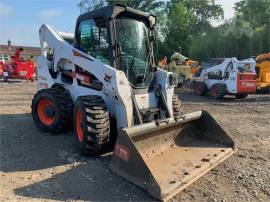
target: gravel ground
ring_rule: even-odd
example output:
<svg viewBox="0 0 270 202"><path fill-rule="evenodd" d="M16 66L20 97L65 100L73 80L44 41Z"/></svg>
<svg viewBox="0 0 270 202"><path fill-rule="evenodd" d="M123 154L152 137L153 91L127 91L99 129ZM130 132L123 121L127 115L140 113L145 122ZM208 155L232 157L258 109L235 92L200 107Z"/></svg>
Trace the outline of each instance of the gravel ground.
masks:
<svg viewBox="0 0 270 202"><path fill-rule="evenodd" d="M53 136L39 132L34 125L30 112L31 100L36 90L35 84L24 81L12 81L5 83L0 80L0 138L1 142L0 149L0 201L154 201L143 190L115 175L108 169L111 153L98 157L88 157L80 155L75 143L72 132ZM182 99L185 112L190 112L203 109L208 111L216 118L235 141L238 149L237 153L204 176L173 198L171 201L270 201L270 95L252 95L243 100L237 100L231 97L227 97L220 101L213 100L207 97L199 97L194 95L188 90L181 89L176 91Z"/></svg>

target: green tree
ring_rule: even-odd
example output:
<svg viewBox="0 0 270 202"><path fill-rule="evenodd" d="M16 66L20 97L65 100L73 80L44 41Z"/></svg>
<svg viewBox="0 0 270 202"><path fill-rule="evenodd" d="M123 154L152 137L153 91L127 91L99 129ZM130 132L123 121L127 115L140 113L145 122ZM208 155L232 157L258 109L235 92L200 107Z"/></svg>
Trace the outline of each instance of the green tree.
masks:
<svg viewBox="0 0 270 202"><path fill-rule="evenodd" d="M255 48L253 52L253 53L257 53L258 51L265 52L270 50L270 39L269 41L270 35L270 0L240 0L242 1L236 3L235 5L235 9L236 17L238 18L242 18L246 21L250 23L251 26L254 30L254 35L251 39L251 45ZM258 43L262 45L263 46L258 45ZM261 38L261 40L257 39Z"/></svg>
<svg viewBox="0 0 270 202"><path fill-rule="evenodd" d="M270 48L270 7L267 5L270 5L270 0L241 0L235 4L235 14L234 18L222 25L218 27L210 29L203 35L198 34L194 34L192 37L189 52L190 55L198 59L205 60L209 58L216 57L236 57L240 59L247 58L251 56L255 56L262 53L269 52Z"/></svg>
<svg viewBox="0 0 270 202"><path fill-rule="evenodd" d="M179 51L180 49L184 50L183 53L187 50L190 37L194 29L194 26L196 19L194 15L188 11L187 7L181 2L180 1L170 6L168 14L167 29L165 33L164 34L166 35L165 42L166 47L163 49L166 50L167 54L171 55L174 51Z"/></svg>
<svg viewBox="0 0 270 202"><path fill-rule="evenodd" d="M223 10L221 6L216 4L214 0L202 0L198 2L197 0L171 0L167 6L167 19L168 17L167 26L167 30L162 34L166 35L165 44L163 49L167 55L171 55L175 51L182 50L183 54L188 54L189 52L191 40L194 33L198 33L201 35L213 26L211 26L211 20L223 18Z"/></svg>
<svg viewBox="0 0 270 202"><path fill-rule="evenodd" d="M82 12L86 12L92 10L108 5L108 4L117 3L123 4L130 7L144 11L148 12L149 11L154 12L164 5L164 1L159 0L81 0L78 5L78 6Z"/></svg>
<svg viewBox="0 0 270 202"><path fill-rule="evenodd" d="M223 19L223 8L219 5L215 3L215 0L199 0L201 1L195 0L180 0L185 6L189 12L193 14L195 17L195 29L196 31L200 31L202 33L213 26L211 26L211 21L214 20L218 20Z"/></svg>
<svg viewBox="0 0 270 202"><path fill-rule="evenodd" d="M81 14L95 9L100 8L106 5L107 3L107 1L105 0L80 0L79 4L78 2L78 6L80 10L80 12Z"/></svg>
<svg viewBox="0 0 270 202"><path fill-rule="evenodd" d="M108 0L108 3L118 3L123 4L130 7L147 12L151 11L152 13L158 10L164 5L164 1L158 0Z"/></svg>

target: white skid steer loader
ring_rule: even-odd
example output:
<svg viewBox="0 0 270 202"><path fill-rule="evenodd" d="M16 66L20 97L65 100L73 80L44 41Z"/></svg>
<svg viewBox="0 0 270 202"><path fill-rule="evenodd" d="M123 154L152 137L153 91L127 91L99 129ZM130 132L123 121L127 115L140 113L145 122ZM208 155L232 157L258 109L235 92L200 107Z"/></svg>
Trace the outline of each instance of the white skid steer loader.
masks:
<svg viewBox="0 0 270 202"><path fill-rule="evenodd" d="M195 94L202 96L206 95L209 90L210 97L217 99L222 99L226 95L234 95L237 99L241 99L245 98L250 94L256 92L256 85L255 60L251 58L239 61L234 57L232 58L217 58L211 59L209 63L205 63L205 67L201 69L197 72L197 76L193 78L193 82L194 90Z"/></svg>
<svg viewBox="0 0 270 202"><path fill-rule="evenodd" d="M167 200L175 195L194 181L234 153L234 142L211 116L205 111L200 111L188 114L182 114L180 101L174 93L174 87L176 80L172 73L164 71L154 66L153 47L156 16L118 4L114 4L109 6L83 14L77 20L74 37L72 34L56 32L53 28L47 25L42 25L39 31L41 46L41 55L38 59L38 91L32 102L32 113L33 119L38 128L44 131L52 133L59 133L69 128L73 125L75 136L82 152L96 155L113 148L114 152L110 166L112 171L146 190L153 197L162 200Z"/></svg>

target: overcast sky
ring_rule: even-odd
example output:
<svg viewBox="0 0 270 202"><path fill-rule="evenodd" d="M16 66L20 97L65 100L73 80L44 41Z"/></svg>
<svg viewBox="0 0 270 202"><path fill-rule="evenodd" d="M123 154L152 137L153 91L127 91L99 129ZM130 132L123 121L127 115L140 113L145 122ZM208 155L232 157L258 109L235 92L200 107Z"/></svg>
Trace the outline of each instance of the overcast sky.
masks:
<svg viewBox="0 0 270 202"><path fill-rule="evenodd" d="M0 0L0 44L7 44L7 40L10 39L13 45L35 46L39 46L38 30L40 26L44 23L52 25L56 30L63 31L74 32L74 30L76 19L79 14L79 10L77 6L79 0ZM216 0L216 2L222 6L224 10L224 16L226 20L232 17L234 12L233 8L235 2L240 0ZM213 22L214 25L220 24L217 22Z"/></svg>
<svg viewBox="0 0 270 202"><path fill-rule="evenodd" d="M233 17L234 13L234 8L233 10L234 4L239 1L241 0L216 0L216 3L222 5L224 12L224 17L225 19L229 19Z"/></svg>

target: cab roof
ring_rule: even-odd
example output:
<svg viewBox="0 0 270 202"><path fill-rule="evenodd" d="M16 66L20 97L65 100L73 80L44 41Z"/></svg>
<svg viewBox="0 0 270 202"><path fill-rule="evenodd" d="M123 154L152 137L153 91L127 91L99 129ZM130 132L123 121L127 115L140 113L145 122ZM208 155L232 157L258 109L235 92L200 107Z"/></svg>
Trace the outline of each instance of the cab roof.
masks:
<svg viewBox="0 0 270 202"><path fill-rule="evenodd" d="M121 4L110 4L110 5L85 13L79 16L77 21L79 21L79 22L84 20L91 19L99 17L103 17L109 19L109 20L112 19L116 18L118 16L123 16L137 19L138 20L143 21L151 28L153 28L155 26L156 22L156 16L152 14L148 13L138 10L131 8Z"/></svg>

